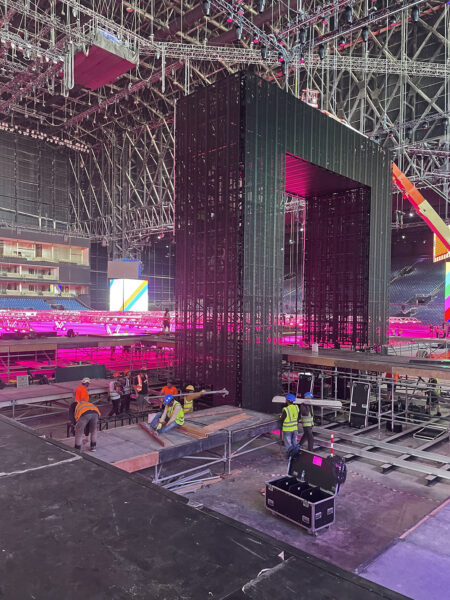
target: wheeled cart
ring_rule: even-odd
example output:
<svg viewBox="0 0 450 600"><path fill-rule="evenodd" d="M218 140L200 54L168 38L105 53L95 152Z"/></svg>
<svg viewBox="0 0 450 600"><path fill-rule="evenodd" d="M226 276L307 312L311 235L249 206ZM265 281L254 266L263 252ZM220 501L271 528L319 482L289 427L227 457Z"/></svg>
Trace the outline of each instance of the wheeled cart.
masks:
<svg viewBox="0 0 450 600"><path fill-rule="evenodd" d="M266 508L274 514L278 515L308 530L309 533L314 534L321 529L330 526L335 520L335 504L336 492L339 486L339 480L345 480L345 465L344 460L336 457L322 457L304 450L289 460L288 472L286 476L266 482Z"/></svg>

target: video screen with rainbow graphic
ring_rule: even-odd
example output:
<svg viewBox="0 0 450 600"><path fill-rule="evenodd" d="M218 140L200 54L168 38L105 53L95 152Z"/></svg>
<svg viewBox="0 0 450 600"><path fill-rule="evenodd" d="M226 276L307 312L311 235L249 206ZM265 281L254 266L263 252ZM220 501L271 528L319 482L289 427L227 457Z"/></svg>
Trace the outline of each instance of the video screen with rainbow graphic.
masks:
<svg viewBox="0 0 450 600"><path fill-rule="evenodd" d="M111 279L109 283L110 287L110 300L109 307L110 311L119 312L133 311L136 312L143 312L148 311L148 281L144 280L130 279Z"/></svg>

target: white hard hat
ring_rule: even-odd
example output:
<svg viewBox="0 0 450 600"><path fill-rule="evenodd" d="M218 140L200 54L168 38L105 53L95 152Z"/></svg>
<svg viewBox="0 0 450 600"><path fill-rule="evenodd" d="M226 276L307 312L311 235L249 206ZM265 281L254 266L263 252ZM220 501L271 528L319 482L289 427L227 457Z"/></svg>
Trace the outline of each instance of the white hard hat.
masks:
<svg viewBox="0 0 450 600"><path fill-rule="evenodd" d="M89 384L91 382L90 378L86 377L82 379L82 383L85 384Z"/></svg>

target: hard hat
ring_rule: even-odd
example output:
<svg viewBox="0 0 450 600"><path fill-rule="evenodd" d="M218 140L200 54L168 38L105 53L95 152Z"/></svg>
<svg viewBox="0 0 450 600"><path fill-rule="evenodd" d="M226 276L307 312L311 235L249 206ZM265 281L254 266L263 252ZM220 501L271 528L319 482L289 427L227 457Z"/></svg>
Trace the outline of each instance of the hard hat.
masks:
<svg viewBox="0 0 450 600"><path fill-rule="evenodd" d="M312 393L311 392L307 392L306 394L305 392L304 398L307 399L313 399L314 397Z"/></svg>
<svg viewBox="0 0 450 600"><path fill-rule="evenodd" d="M296 398L294 394L288 393L290 394L287 394L285 398L286 398L287 401L291 402L295 402Z"/></svg>
<svg viewBox="0 0 450 600"><path fill-rule="evenodd" d="M185 389L188 391L194 391L194 387L191 385L187 385Z"/></svg>
<svg viewBox="0 0 450 600"><path fill-rule="evenodd" d="M89 384L91 382L90 378L86 377L82 379L82 384Z"/></svg>
<svg viewBox="0 0 450 600"><path fill-rule="evenodd" d="M166 405L173 401L173 395L169 394L166 394L164 398L164 405Z"/></svg>

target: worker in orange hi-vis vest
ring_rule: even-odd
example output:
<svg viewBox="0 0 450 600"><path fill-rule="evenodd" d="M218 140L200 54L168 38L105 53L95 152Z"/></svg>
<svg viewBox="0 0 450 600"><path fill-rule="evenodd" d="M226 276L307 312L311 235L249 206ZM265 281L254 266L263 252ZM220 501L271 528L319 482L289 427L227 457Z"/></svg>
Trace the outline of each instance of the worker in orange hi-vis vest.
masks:
<svg viewBox="0 0 450 600"><path fill-rule="evenodd" d="M144 410L145 404L145 397L148 393L148 377L146 371L142 368L140 372L137 376L135 386L137 394L137 403L138 411L141 412Z"/></svg>
<svg viewBox="0 0 450 600"><path fill-rule="evenodd" d="M88 388L90 383L90 379L88 377L84 377L86 378L83 378L81 384L76 388L75 393L75 402L79 402L81 400L89 400L89 395Z"/></svg>
<svg viewBox="0 0 450 600"><path fill-rule="evenodd" d="M173 385L172 381L168 378L166 385L161 388L160 393L161 396L164 397L167 395L177 396L179 392L177 388ZM163 398L161 398L160 401L160 407L164 406L163 405Z"/></svg>
<svg viewBox="0 0 450 600"><path fill-rule="evenodd" d="M82 399L76 405L74 415L76 424L75 427L75 449L80 450L83 433L86 427L89 427L90 439L90 450L95 452L96 448L97 432L98 421L100 414L100 412L98 408L88 400Z"/></svg>

